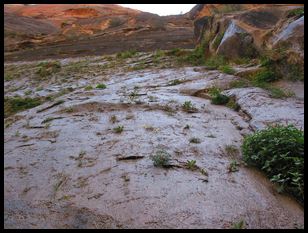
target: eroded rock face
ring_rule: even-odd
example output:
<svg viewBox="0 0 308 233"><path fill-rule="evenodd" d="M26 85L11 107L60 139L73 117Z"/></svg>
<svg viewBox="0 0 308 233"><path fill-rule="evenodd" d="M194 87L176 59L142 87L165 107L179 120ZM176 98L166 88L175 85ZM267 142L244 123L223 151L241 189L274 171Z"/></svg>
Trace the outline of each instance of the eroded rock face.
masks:
<svg viewBox="0 0 308 233"><path fill-rule="evenodd" d="M224 34L224 36L220 43L220 44L217 49L216 54L221 55L228 57L228 59L235 59L243 57L254 57L256 52L254 46L252 37L248 32L236 25L234 21L231 21L227 29Z"/></svg>
<svg viewBox="0 0 308 233"><path fill-rule="evenodd" d="M191 12L191 16L195 21L195 38L197 43L205 43L205 52L208 57L215 54L222 55L231 60L244 57L253 58L264 55L268 50L281 49L287 50L288 54L283 61L279 61L276 68L280 70L281 76L293 72L289 66L299 65L299 73L303 73L304 23L304 16L298 18L297 14L289 16L289 12L296 9L300 9L304 6L295 5L277 4L245 4L241 6L232 6L224 10L224 4L204 4L203 7L199 5ZM219 45L213 48L212 44ZM283 67L288 67L287 72ZM222 38L220 41L216 38ZM281 57L277 60L283 59ZM209 50L210 54L207 54Z"/></svg>

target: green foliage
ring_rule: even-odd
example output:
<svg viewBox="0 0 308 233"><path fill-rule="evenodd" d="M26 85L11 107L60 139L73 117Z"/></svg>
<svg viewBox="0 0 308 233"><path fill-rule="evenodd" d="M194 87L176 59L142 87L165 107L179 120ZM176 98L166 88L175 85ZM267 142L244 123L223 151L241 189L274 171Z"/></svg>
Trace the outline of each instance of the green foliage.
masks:
<svg viewBox="0 0 308 233"><path fill-rule="evenodd" d="M129 50L127 51L121 52L116 55L117 58L124 59L131 58L137 54L137 51L135 50Z"/></svg>
<svg viewBox="0 0 308 233"><path fill-rule="evenodd" d="M186 165L186 167L190 170L195 170L197 168L196 161L197 160L187 160Z"/></svg>
<svg viewBox="0 0 308 233"><path fill-rule="evenodd" d="M118 121L116 115L112 115L109 120L111 120L109 121L113 123L113 124L117 122Z"/></svg>
<svg viewBox="0 0 308 233"><path fill-rule="evenodd" d="M93 88L93 87L89 85L90 86L87 86L83 89L87 91L94 89Z"/></svg>
<svg viewBox="0 0 308 233"><path fill-rule="evenodd" d="M266 173L269 178L274 182L280 185L281 190L283 190L294 195L296 199L303 203L304 203L304 132L291 125L286 126L276 125L277 126L272 126L264 130L259 131L252 135L246 136L242 146L243 158L246 163L259 168Z"/></svg>
<svg viewBox="0 0 308 233"><path fill-rule="evenodd" d="M199 138L194 137L190 139L189 142L192 143L198 144L202 142L201 141Z"/></svg>
<svg viewBox="0 0 308 233"><path fill-rule="evenodd" d="M213 43L213 47L216 49L217 49L221 42L224 36L224 32L222 33L217 34L217 37L216 35L215 39Z"/></svg>
<svg viewBox="0 0 308 233"><path fill-rule="evenodd" d="M124 126L119 126L121 125L118 126L114 128L113 129L114 132L117 133L122 133L124 129Z"/></svg>
<svg viewBox="0 0 308 233"><path fill-rule="evenodd" d="M236 102L234 98L230 98L227 104L226 103L226 107L228 107L236 111L237 111L241 108L240 107Z"/></svg>
<svg viewBox="0 0 308 233"><path fill-rule="evenodd" d="M230 98L227 96L219 93L219 94L216 95L212 97L211 102L212 104L217 105L224 105L228 103Z"/></svg>
<svg viewBox="0 0 308 233"><path fill-rule="evenodd" d="M243 79L239 80L235 80L230 82L229 84L229 88L240 88L249 87L249 82L246 80L242 80Z"/></svg>
<svg viewBox="0 0 308 233"><path fill-rule="evenodd" d="M191 102L192 101L185 101L182 106L182 109L187 112L189 113L193 113L198 111L197 110Z"/></svg>
<svg viewBox="0 0 308 233"><path fill-rule="evenodd" d="M7 117L21 111L35 107L41 104L43 102L39 99L41 98L28 98L30 97L25 98L17 97L8 97L4 98L4 117Z"/></svg>
<svg viewBox="0 0 308 233"><path fill-rule="evenodd" d="M216 69L221 66L227 65L227 61L226 60L223 56L220 56L216 55L218 56L213 56L209 58L205 61L205 65L210 68L212 69Z"/></svg>
<svg viewBox="0 0 308 233"><path fill-rule="evenodd" d="M239 170L238 166L240 165L239 162L235 161L237 160L232 159L229 165L228 170L230 172L234 172L239 171Z"/></svg>
<svg viewBox="0 0 308 233"><path fill-rule="evenodd" d="M232 229L245 229L245 225L246 225L244 220L241 220L237 222L232 225Z"/></svg>
<svg viewBox="0 0 308 233"><path fill-rule="evenodd" d="M235 70L229 65L222 65L221 67L220 65L218 69L222 72L228 74L234 74L235 72Z"/></svg>
<svg viewBox="0 0 308 233"><path fill-rule="evenodd" d="M28 90L23 93L26 95L30 95L32 92L32 90Z"/></svg>
<svg viewBox="0 0 308 233"><path fill-rule="evenodd" d="M99 84L95 87L98 89L106 89L108 87L104 84Z"/></svg>
<svg viewBox="0 0 308 233"><path fill-rule="evenodd" d="M287 15L288 18L293 17L295 16L299 18L300 17L303 15L304 15L304 8L298 8L296 9L290 10Z"/></svg>
<svg viewBox="0 0 308 233"><path fill-rule="evenodd" d="M52 61L54 62L40 62L37 67L36 73L39 77L43 78L52 75L54 73L59 72L61 68L61 66L60 62L56 61Z"/></svg>
<svg viewBox="0 0 308 233"><path fill-rule="evenodd" d="M254 75L253 76L253 80L258 83L263 82L272 82L277 80L278 79L274 72L270 70L266 69L260 71Z"/></svg>
<svg viewBox="0 0 308 233"><path fill-rule="evenodd" d="M170 155L169 153L164 150L158 150L155 154L150 157L154 164L154 166L159 167L167 167L169 165L171 156Z"/></svg>

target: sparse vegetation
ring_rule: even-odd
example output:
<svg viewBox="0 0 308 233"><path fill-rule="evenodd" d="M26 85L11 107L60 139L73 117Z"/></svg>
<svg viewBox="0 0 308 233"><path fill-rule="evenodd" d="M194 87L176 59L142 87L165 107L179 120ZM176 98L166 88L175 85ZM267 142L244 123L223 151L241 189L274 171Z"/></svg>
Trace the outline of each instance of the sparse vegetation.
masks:
<svg viewBox="0 0 308 233"><path fill-rule="evenodd" d="M198 144L202 142L201 141L199 138L193 137L191 138L190 138L189 142L192 143Z"/></svg>
<svg viewBox="0 0 308 233"><path fill-rule="evenodd" d="M245 229L246 228L245 224L246 225L244 220L240 220L240 221L233 223L232 228L233 229Z"/></svg>
<svg viewBox="0 0 308 233"><path fill-rule="evenodd" d="M42 62L38 64L37 68L36 73L40 78L44 78L53 74L60 71L61 67L61 66L60 62L56 61L52 61L54 62Z"/></svg>
<svg viewBox="0 0 308 233"><path fill-rule="evenodd" d="M182 106L182 109L187 112L189 113L193 113L198 111L197 110L195 106L190 102L192 101L185 101Z"/></svg>
<svg viewBox="0 0 308 233"><path fill-rule="evenodd" d="M249 87L250 85L248 80L244 79L239 79L241 80L235 80L230 82L229 84L229 88L240 88Z"/></svg>
<svg viewBox="0 0 308 233"><path fill-rule="evenodd" d="M234 145L226 145L225 147L225 151L228 156L233 157L237 156L239 153L239 149Z"/></svg>
<svg viewBox="0 0 308 233"><path fill-rule="evenodd" d="M295 16L299 18L300 17L303 15L304 15L304 8L298 8L296 9L290 10L287 15L288 18L293 17Z"/></svg>
<svg viewBox="0 0 308 233"><path fill-rule="evenodd" d="M209 68L214 69L218 69L218 67L227 65L227 63L226 59L222 56L211 56L213 57L209 57L205 62L205 65Z"/></svg>
<svg viewBox="0 0 308 233"><path fill-rule="evenodd" d="M245 136L242 148L244 161L248 164L259 168L266 173L271 180L279 185L281 191L285 191L295 196L296 199L303 203L304 203L304 132L296 128L292 125L285 126L279 125L275 125L263 130L261 130L252 135Z"/></svg>
<svg viewBox="0 0 308 233"><path fill-rule="evenodd" d="M135 50L130 50L122 52L121 52L116 55L117 58L121 59L125 59L134 57L137 53L137 51Z"/></svg>
<svg viewBox="0 0 308 233"><path fill-rule="evenodd" d="M123 132L124 128L124 126L120 125L114 128L113 129L114 132L119 134Z"/></svg>
<svg viewBox="0 0 308 233"><path fill-rule="evenodd" d="M167 167L169 165L171 156L170 155L167 151L163 150L158 150L155 154L150 157L153 162L154 166L159 167Z"/></svg>
<svg viewBox="0 0 308 233"><path fill-rule="evenodd" d="M224 105L228 103L230 98L227 96L219 93L219 94L216 95L212 97L211 102L212 104L217 105Z"/></svg>
<svg viewBox="0 0 308 233"><path fill-rule="evenodd" d="M241 108L240 107L236 102L234 98L230 98L227 104L226 103L226 107L228 107L236 111L237 111Z"/></svg>
<svg viewBox="0 0 308 233"><path fill-rule="evenodd" d="M222 72L228 74L234 74L235 72L235 70L229 65L222 65L221 67L220 65L218 69Z"/></svg>
<svg viewBox="0 0 308 233"><path fill-rule="evenodd" d="M7 117L21 111L35 107L41 104L42 102L40 98L32 98L26 97L28 98L14 97L5 97L4 100L4 117Z"/></svg>
<svg viewBox="0 0 308 233"><path fill-rule="evenodd" d="M239 164L240 166L239 162L234 159L232 159L228 167L228 172L234 172L239 171Z"/></svg>
<svg viewBox="0 0 308 233"><path fill-rule="evenodd" d="M190 125L187 124L184 128L185 129L190 129Z"/></svg>
<svg viewBox="0 0 308 233"><path fill-rule="evenodd" d="M188 160L187 159L186 166L189 170L193 170L197 169L196 160Z"/></svg>
<svg viewBox="0 0 308 233"><path fill-rule="evenodd" d="M90 86L87 86L83 89L87 91L94 89L93 88L93 87L89 85Z"/></svg>
<svg viewBox="0 0 308 233"><path fill-rule="evenodd" d="M105 89L108 87L106 85L102 83L103 84L99 84L95 87L98 89Z"/></svg>
<svg viewBox="0 0 308 233"><path fill-rule="evenodd" d="M217 35L214 40L213 45L214 48L217 49L221 42L224 36L224 32L218 34Z"/></svg>

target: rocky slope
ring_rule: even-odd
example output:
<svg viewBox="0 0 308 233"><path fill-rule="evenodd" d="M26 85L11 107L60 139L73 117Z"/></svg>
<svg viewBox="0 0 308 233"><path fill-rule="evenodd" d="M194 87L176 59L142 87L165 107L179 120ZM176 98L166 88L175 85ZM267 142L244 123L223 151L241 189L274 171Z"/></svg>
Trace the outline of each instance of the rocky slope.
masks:
<svg viewBox="0 0 308 233"><path fill-rule="evenodd" d="M189 15L194 20L194 26L196 41L204 47L206 56L221 55L226 57L231 60L268 56L275 61L276 71L282 76L286 76L289 78L292 76L303 76L304 58L304 9L303 5L297 4L209 4L201 4L192 9Z"/></svg>
<svg viewBox="0 0 308 233"><path fill-rule="evenodd" d="M40 63L32 62L6 64L5 69L20 73L20 77L5 82L6 97L17 95L34 98L40 96L55 96L41 105L6 118L4 141L4 202L5 228L229 228L243 220L246 228L300 228L304 226L304 209L290 197L279 193L263 174L242 164L240 148L244 135L274 123L292 123L300 128L304 125L303 98L299 96L280 99L271 98L267 91L257 88L229 88L230 82L241 78L200 67L177 65L173 56L158 56L152 53L140 53L131 58L121 59L114 57L93 57L59 60L61 69L46 77L39 77L35 71L40 67ZM200 93L214 86L224 88L225 95L234 96L241 109L237 112L225 106L212 105L207 97ZM156 168L150 158L161 150L171 156L170 168ZM94 88L99 83L105 83L106 89ZM235 163L239 171L231 171L230 166ZM191 108L183 108L186 101L191 101ZM194 166L188 166L187 160L196 161Z"/></svg>
<svg viewBox="0 0 308 233"><path fill-rule="evenodd" d="M108 54L123 51L129 49L136 49L142 51L153 50L153 48L170 49L178 47L189 48L193 48L193 25L192 20L185 16L169 16L161 17L157 15L143 12L111 4L47 4L29 5L25 6L16 4L17 5L5 5L4 9L5 49L5 60L29 60L37 58L74 56Z"/></svg>

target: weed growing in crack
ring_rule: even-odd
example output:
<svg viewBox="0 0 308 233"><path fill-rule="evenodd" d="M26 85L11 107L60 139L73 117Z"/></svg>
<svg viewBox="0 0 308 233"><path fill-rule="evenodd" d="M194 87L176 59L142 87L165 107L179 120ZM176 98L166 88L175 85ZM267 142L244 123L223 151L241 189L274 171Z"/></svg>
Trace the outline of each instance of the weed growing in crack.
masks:
<svg viewBox="0 0 308 233"><path fill-rule="evenodd" d="M114 128L113 129L114 132L119 134L123 132L124 128L125 127L120 125Z"/></svg>
<svg viewBox="0 0 308 233"><path fill-rule="evenodd" d="M233 229L245 229L246 226L244 225L246 225L244 220L242 218L240 221L233 223L232 228Z"/></svg>
<svg viewBox="0 0 308 233"><path fill-rule="evenodd" d="M182 109L186 112L190 113L194 113L198 111L197 110L195 107L191 102L192 101L185 101L182 106Z"/></svg>
<svg viewBox="0 0 308 233"><path fill-rule="evenodd" d="M190 170L195 170L197 168L196 161L197 160L187 160L186 165L186 167Z"/></svg>

